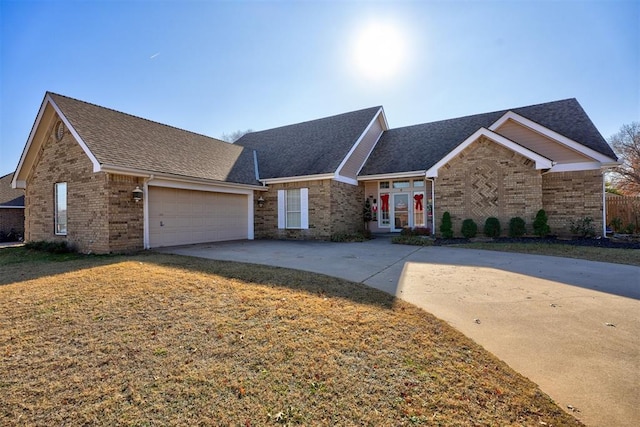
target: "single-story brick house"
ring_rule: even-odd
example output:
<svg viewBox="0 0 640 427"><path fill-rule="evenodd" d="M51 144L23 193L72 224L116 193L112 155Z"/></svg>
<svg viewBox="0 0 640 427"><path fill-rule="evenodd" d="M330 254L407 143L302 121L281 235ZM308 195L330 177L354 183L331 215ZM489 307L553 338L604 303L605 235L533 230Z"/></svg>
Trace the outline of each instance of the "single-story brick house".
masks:
<svg viewBox="0 0 640 427"><path fill-rule="evenodd" d="M568 233L569 221L589 216L604 230L604 170L617 164L616 156L575 99L570 99L400 128L390 129L381 106L248 134L232 144L53 93L46 93L13 178L12 187L26 190L25 240L66 240L83 252L106 253L202 242L260 238L327 239L336 234L362 230L365 199L369 199L374 219L370 227L373 232L399 232L405 227L427 227L437 232L439 218L449 210L457 233L464 218L471 218L481 225L489 215L499 218L505 229L510 217L521 216L530 226L537 210L546 209L553 234Z"/></svg>
<svg viewBox="0 0 640 427"><path fill-rule="evenodd" d="M11 183L12 183L14 174L11 173L4 176L0 177L0 241L7 240L16 240L24 235L24 225L25 221L24 212L25 208L24 203L24 191L21 189L13 189Z"/></svg>

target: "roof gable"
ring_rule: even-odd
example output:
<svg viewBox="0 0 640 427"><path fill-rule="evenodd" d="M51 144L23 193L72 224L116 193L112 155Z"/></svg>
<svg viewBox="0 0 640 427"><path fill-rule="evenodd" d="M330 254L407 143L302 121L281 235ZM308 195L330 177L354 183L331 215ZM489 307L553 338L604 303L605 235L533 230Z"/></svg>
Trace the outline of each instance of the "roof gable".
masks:
<svg viewBox="0 0 640 427"><path fill-rule="evenodd" d="M322 175L335 174L346 158L381 111L379 106L301 123L246 134L235 143L257 151L257 155L261 179L269 179L303 177Z"/></svg>
<svg viewBox="0 0 640 427"><path fill-rule="evenodd" d="M425 173L427 177L437 177L439 169L454 158L460 154L463 150L483 136L494 142L507 148L535 162L535 168L539 170L551 168L553 163L551 160L520 145L512 141L505 137L485 128L481 128L456 147L429 169Z"/></svg>
<svg viewBox="0 0 640 427"><path fill-rule="evenodd" d="M94 171L117 172L125 172L137 174L162 174L232 183L256 185L253 154L250 150L212 138L148 120L53 93L47 93L25 151L24 158L38 129L41 118L45 116L46 111L52 107L94 164Z"/></svg>

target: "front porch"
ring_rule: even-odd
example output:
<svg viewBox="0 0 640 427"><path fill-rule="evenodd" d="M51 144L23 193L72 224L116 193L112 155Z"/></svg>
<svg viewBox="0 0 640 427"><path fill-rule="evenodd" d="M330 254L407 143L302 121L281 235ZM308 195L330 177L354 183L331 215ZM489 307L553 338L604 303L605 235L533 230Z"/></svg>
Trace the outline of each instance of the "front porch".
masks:
<svg viewBox="0 0 640 427"><path fill-rule="evenodd" d="M371 207L372 220L369 224L369 228L372 233L400 232L404 228L413 228L420 227L429 228L432 234L434 229L433 212L433 182L425 179L423 175L404 178L371 180L365 182L365 196L368 200Z"/></svg>

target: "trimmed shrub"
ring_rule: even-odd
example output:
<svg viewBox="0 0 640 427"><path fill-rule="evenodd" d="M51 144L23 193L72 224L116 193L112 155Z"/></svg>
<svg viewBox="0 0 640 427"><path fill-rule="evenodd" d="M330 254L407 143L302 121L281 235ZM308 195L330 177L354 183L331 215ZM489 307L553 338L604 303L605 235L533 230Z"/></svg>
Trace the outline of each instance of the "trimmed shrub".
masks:
<svg viewBox="0 0 640 427"><path fill-rule="evenodd" d="M623 231L624 231L622 220L622 219L618 217L614 217L610 222L610 226L613 230L614 232L619 233Z"/></svg>
<svg viewBox="0 0 640 427"><path fill-rule="evenodd" d="M449 212L445 211L443 214L441 223L440 227L440 231L442 236L442 238L448 239L453 237L453 231L451 217Z"/></svg>
<svg viewBox="0 0 640 427"><path fill-rule="evenodd" d="M523 236L526 232L526 227L524 219L520 217L515 217L510 219L509 226L509 237L515 238Z"/></svg>
<svg viewBox="0 0 640 427"><path fill-rule="evenodd" d="M546 237L550 232L550 228L547 223L548 219L546 213L544 209L540 209L537 213L533 223L533 228L534 234L540 237Z"/></svg>
<svg viewBox="0 0 640 427"><path fill-rule="evenodd" d="M593 219L590 217L584 217L574 221L575 220L570 221L570 230L572 234L577 235L583 238L588 237L595 237L596 233L595 227L593 223Z"/></svg>
<svg viewBox="0 0 640 427"><path fill-rule="evenodd" d="M400 235L403 236L430 236L431 234L431 229L428 227L418 227L410 228L406 227L401 230Z"/></svg>
<svg viewBox="0 0 640 427"><path fill-rule="evenodd" d="M465 238L472 238L476 236L478 228L476 223L471 219L465 219L462 224L461 233Z"/></svg>
<svg viewBox="0 0 640 427"><path fill-rule="evenodd" d="M492 238L500 237L501 229L500 223L498 219L494 217L490 217L485 221L484 228L484 232L485 236Z"/></svg>

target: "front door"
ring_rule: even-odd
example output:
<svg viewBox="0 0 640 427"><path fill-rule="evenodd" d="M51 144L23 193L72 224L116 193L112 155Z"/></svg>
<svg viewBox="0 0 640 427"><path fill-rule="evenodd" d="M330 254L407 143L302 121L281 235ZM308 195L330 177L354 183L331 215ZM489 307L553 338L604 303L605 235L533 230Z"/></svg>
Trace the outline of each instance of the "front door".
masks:
<svg viewBox="0 0 640 427"><path fill-rule="evenodd" d="M409 193L392 193L393 200L392 207L393 210L391 214L392 221L391 222L392 231L401 231L405 227L409 227Z"/></svg>

